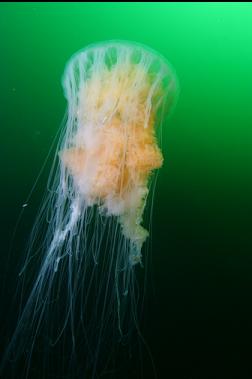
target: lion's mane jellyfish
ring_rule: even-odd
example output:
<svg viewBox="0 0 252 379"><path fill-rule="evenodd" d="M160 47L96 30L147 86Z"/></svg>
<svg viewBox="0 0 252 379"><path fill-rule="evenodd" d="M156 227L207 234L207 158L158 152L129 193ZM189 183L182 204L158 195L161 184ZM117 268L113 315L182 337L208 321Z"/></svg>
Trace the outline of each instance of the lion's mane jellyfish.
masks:
<svg viewBox="0 0 252 379"><path fill-rule="evenodd" d="M167 61L157 53L139 44L120 41L110 41L89 46L73 56L67 64L63 78L64 93L68 103L66 121L61 135L49 181L49 191L40 211L31 237L28 256L20 275L24 276L35 259L39 260L34 283L30 288L13 337L10 343L7 356L13 355L22 361L27 375L35 369L33 361L45 355L54 361L54 370L60 377L72 367L72 377L95 378L108 369L114 348L113 341L125 343L133 329L138 330L137 310L140 294L135 277L136 268L144 264L143 245L148 236L148 230L144 226L144 213L154 176L154 171L162 166L163 156L158 144L157 129L171 108L177 95L177 84L175 75Z"/></svg>

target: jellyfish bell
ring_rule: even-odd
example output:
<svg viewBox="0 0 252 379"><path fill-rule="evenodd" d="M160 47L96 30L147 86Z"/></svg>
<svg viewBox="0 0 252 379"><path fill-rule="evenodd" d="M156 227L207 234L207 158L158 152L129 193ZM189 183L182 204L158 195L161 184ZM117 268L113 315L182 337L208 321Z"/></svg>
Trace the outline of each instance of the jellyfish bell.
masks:
<svg viewBox="0 0 252 379"><path fill-rule="evenodd" d="M72 370L72 377L81 377L76 374L76 358L85 376L94 379L111 358L112 340L116 344L134 328L140 333L137 317L137 306L139 295L135 279L135 270L144 259L142 249L149 233L144 224L144 213L150 192L150 185L155 171L163 165L163 155L158 144L157 131L175 103L178 92L176 75L170 64L156 52L140 44L123 41L108 41L89 46L72 57L67 64L63 77L63 86L67 104L67 118L61 133L53 165L48 182L48 194L39 211L30 239L27 257L20 273L21 278L29 269L32 261L39 258L39 262L32 287L29 277L29 291L18 319L17 326L4 358L5 362L14 354L16 360L24 360L25 378L29 377L36 348L41 361L41 345L47 350L46 356L61 357L64 353L64 361L58 363L55 373L59 378ZM71 361L67 358L67 350ZM58 349L56 355L53 349ZM70 338L70 343L65 342Z"/></svg>
<svg viewBox="0 0 252 379"><path fill-rule="evenodd" d="M78 195L87 206L98 205L101 212L109 216L117 216L121 229L122 235L130 241L132 249L129 253L129 262L133 264L140 262L142 245L148 236L148 232L142 225L142 219L148 192L149 177L152 171L162 166L163 158L161 151L157 144L156 129L165 109L169 106L176 96L177 86L176 77L166 60L150 49L134 43L114 41L93 45L78 53L69 61L63 79L63 83L66 97L69 105L68 136L64 141L60 154L62 168L66 174L71 176Z"/></svg>

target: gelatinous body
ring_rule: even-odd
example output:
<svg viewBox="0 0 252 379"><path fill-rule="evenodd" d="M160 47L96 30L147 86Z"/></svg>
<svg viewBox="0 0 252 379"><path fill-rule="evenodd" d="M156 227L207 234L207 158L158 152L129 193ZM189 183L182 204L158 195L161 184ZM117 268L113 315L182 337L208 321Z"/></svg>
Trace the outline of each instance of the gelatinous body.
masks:
<svg viewBox="0 0 252 379"><path fill-rule="evenodd" d="M122 234L132 242L133 251L129 257L132 263L140 262L142 245L148 235L147 231L141 224L148 191L149 177L152 171L162 166L163 159L162 154L157 144L156 133L156 128L162 116L161 112L175 96L176 88L175 79L165 61L157 55L134 44L115 42L109 42L102 45L92 47L76 55L69 64L65 74L65 82L66 96L71 106L73 124L71 133L60 155L63 164L71 176L79 194L89 207L96 204L108 215L117 216L122 228Z"/></svg>

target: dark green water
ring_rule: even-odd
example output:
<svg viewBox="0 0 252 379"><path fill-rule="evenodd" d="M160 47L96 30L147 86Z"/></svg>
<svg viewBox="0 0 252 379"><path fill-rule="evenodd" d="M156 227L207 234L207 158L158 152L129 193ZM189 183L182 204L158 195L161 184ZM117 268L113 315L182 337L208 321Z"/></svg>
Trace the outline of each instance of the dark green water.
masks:
<svg viewBox="0 0 252 379"><path fill-rule="evenodd" d="M154 290L146 314L146 335L156 363L158 378L186 379L225 378L252 378L252 330L251 326L252 314L251 298L252 288L252 222L252 111L251 100L252 78L252 5L248 3L177 3L95 4L90 3L6 4L0 6L1 93L0 99L1 145L1 263L1 273L6 286L1 288L3 325L15 316L8 311L20 260L24 253L24 246L46 183L49 167L42 176L25 211L14 245L10 271L6 274L5 267L10 241L16 221L44 161L64 114L66 104L61 86L61 77L66 62L74 53L88 44L109 39L123 39L137 41L148 45L165 56L176 69L181 88L179 100L173 116L163 127L163 149L165 163L158 177L153 218L152 265L149 269L152 274Z"/></svg>

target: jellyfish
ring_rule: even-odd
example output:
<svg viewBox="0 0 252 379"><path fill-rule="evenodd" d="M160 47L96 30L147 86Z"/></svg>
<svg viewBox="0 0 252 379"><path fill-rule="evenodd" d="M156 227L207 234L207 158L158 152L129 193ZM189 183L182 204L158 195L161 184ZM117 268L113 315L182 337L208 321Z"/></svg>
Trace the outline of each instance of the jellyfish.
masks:
<svg viewBox="0 0 252 379"><path fill-rule="evenodd" d="M68 351L68 358L64 357L56 370L58 377L72 367L72 377L96 378L107 370L112 352L112 340L119 344L128 338L132 329L139 330L137 311L140 295L136 272L138 268L144 266L143 248L150 233L144 223L146 208L157 170L163 165L163 155L158 143L157 131L161 128L164 118L175 104L178 88L175 72L165 58L149 48L140 44L122 41L109 41L91 45L73 55L67 64L63 77L63 86L67 104L67 112L65 123L62 127L48 184L48 192L38 214L30 239L27 256L19 277L25 276L31 265L36 261L36 273L19 316L16 329L7 350L7 355L22 361L26 377L33 371L33 360L45 355L52 359L61 351ZM68 348L57 349L60 345Z"/></svg>

